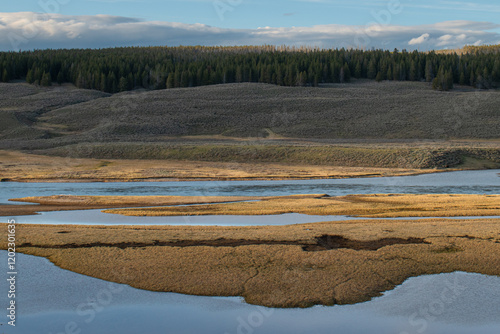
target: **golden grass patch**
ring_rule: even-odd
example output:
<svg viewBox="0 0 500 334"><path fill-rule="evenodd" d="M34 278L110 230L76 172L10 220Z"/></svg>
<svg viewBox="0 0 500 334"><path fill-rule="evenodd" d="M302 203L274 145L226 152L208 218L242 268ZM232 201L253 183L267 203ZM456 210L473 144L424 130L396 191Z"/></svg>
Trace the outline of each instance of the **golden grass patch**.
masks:
<svg viewBox="0 0 500 334"><path fill-rule="evenodd" d="M321 223L285 226L230 227L118 226L82 226L18 225L17 234L18 252L46 257L60 267L83 274L148 290L176 292L197 295L226 296L243 296L249 303L274 307L305 307L317 304L331 305L362 302L393 288L411 276L458 271L475 272L490 275L500 275L500 219L464 220L427 219L416 221L395 221L371 220ZM372 250L356 250L346 246L329 250L305 251L300 245L318 243L318 238L325 235L337 235L351 243L372 242L379 240L422 239L424 243L405 244L395 243ZM250 241L254 244L235 246L221 245L223 240ZM257 244L279 240L280 244ZM6 241L0 241L0 248L6 249ZM179 243L179 246L161 246L167 243Z"/></svg>
<svg viewBox="0 0 500 334"><path fill-rule="evenodd" d="M11 201L30 203L36 203L40 205L0 205L0 216L13 216L34 214L38 212L78 210L94 209L133 207L138 207L162 205L184 205L206 203L219 203L226 202L256 200L261 199L264 197L241 196L84 196L62 195L54 195L50 196L30 197L11 199Z"/></svg>
<svg viewBox="0 0 500 334"><path fill-rule="evenodd" d="M64 157L48 156L24 153L16 151L0 150L0 171L1 179L5 181L35 182L44 181L135 181L180 180L243 180L266 179L298 179L372 177L412 175L436 172L436 169L347 167L323 165L316 166L304 164L249 162L216 162L136 159L99 159Z"/></svg>
<svg viewBox="0 0 500 334"><path fill-rule="evenodd" d="M192 215L272 215L290 213L298 213L312 215L348 215L362 217L443 217L466 216L495 216L500 215L500 195L467 195L427 194L423 195L407 194L376 194L374 195L352 195L337 197L321 196L315 195L308 197L301 197L287 196L266 198L259 201L221 204L197 205L186 207L169 207L122 209L107 210L104 212L133 216L169 216Z"/></svg>

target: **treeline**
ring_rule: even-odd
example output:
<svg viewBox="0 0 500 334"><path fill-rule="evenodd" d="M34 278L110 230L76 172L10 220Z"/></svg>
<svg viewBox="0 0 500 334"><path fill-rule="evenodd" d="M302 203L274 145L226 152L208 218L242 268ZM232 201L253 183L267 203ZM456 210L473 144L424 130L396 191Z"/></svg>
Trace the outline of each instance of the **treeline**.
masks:
<svg viewBox="0 0 500 334"><path fill-rule="evenodd" d="M323 83L347 83L353 78L364 78L376 80L423 81L431 83L435 89L448 90L455 84L467 85L479 88L497 87L500 82L500 58L497 52L480 52L476 49L468 53L439 54L434 52L418 52L373 50L369 51L346 49L328 50L266 46L257 47L139 47L104 49L41 50L18 52L0 52L0 72L2 82L21 79L31 83L46 86L56 83L74 83L78 88L93 89L114 93L141 87L148 89L158 89L199 86L224 83L257 82L287 86L317 86Z"/></svg>

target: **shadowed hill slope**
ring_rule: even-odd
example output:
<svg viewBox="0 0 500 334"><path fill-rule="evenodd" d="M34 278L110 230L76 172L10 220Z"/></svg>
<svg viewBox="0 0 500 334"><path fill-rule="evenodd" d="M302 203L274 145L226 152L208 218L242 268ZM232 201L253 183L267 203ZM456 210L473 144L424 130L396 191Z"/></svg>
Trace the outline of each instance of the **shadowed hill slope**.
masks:
<svg viewBox="0 0 500 334"><path fill-rule="evenodd" d="M107 139L141 138L148 139L160 136L217 135L240 137L277 135L294 138L337 138L412 139L495 138L499 136L500 120L498 106L500 102L500 92L457 91L447 93L431 91L426 84L389 82L385 83L362 82L357 84L335 85L325 88L293 88L259 84L234 84L182 89L117 94L110 98L94 100L51 111L43 115L38 121L38 126L43 126L57 133L62 126L67 131L90 137L98 136Z"/></svg>
<svg viewBox="0 0 500 334"><path fill-rule="evenodd" d="M500 127L499 109L500 92L466 90L442 93L430 90L428 85L422 83L392 82L379 83L361 82L355 84L337 85L321 88L295 88L258 84L234 84L154 91L144 91L116 94L109 98L101 98L109 95L93 91L71 90L67 93L55 91L49 91L2 101L2 112L15 106L18 113L38 113L31 124L33 129L44 129L52 134L63 135L94 141L114 139L137 139L154 140L161 136L220 135L239 137L278 135L291 138L336 138L416 139L498 138Z"/></svg>
<svg viewBox="0 0 500 334"><path fill-rule="evenodd" d="M500 91L478 91L467 88L446 92L432 91L426 83L358 81L347 85L335 84L318 88L284 87L262 84L233 84L153 91L140 90L112 95L95 91L80 90L69 87L37 88L24 84L0 84L0 119L0 149L19 149L45 154L81 157L196 160L213 161L253 161L368 166L400 166L403 158L404 166L424 168L433 167L448 167L461 164L466 156L500 163L500 153L497 145L500 131ZM467 150L461 147L451 153L433 148L426 147L417 152L408 150L408 141L431 142L467 141ZM341 148L353 143L379 143L378 152L373 152L372 148ZM479 152L469 145L479 141L489 148ZM387 150L387 142L403 143L398 149Z"/></svg>

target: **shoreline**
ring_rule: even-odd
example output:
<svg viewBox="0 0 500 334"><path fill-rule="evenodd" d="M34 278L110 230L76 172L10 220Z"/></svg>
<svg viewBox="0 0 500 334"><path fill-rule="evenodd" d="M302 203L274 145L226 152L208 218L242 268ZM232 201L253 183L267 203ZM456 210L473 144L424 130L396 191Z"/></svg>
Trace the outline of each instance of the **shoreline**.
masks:
<svg viewBox="0 0 500 334"><path fill-rule="evenodd" d="M470 161L466 165L444 168L418 168L402 165L398 167L361 167L324 164L302 163L268 162L251 161L247 162L182 160L97 159L93 158L79 158L41 155L15 151L0 150L0 182L43 183L65 183L146 182L236 181L275 181L370 178L379 177L411 176L434 173L452 172L467 170L487 170L500 165L488 164L483 161Z"/></svg>
<svg viewBox="0 0 500 334"><path fill-rule="evenodd" d="M465 217L500 216L498 206L500 195L456 194L366 194L335 196L324 194L298 194L285 196L87 196L65 195L40 196L8 199L10 201L30 204L0 204L0 216L13 216L34 215L44 212L84 210L98 209L107 214L142 217L181 216L218 216L225 215L248 216L260 216L293 213L320 216L349 216L369 218L439 217Z"/></svg>
<svg viewBox="0 0 500 334"><path fill-rule="evenodd" d="M106 213L117 214L124 216L134 216L138 217L149 216L195 216L232 215L255 216L274 215L293 213L320 216L348 216L370 218L436 217L496 216L500 216L500 210L498 206L500 202L500 195L442 194L376 194L335 196L323 195L299 195L266 197L254 201L208 204L195 204L187 207L171 206L140 208L110 209L102 211Z"/></svg>
<svg viewBox="0 0 500 334"><path fill-rule="evenodd" d="M63 269L145 290L209 296L242 296L247 303L271 307L310 307L316 305L352 304L366 301L396 287L410 277L456 271L475 272L483 274L500 276L500 240L497 235L500 230L500 219L477 219L469 221L426 219L415 221L375 221L368 219L361 221L328 222L288 226L262 227L122 226L18 225L18 252L44 257ZM0 242L0 248L6 248L5 242Z"/></svg>
<svg viewBox="0 0 500 334"><path fill-rule="evenodd" d="M225 203L235 201L240 201L257 200L265 198L256 196L82 196L60 195L52 195L54 196L40 197L12 198L8 200L13 202L30 203L28 204L0 204L0 216L13 216L36 215L44 212L65 211L106 209L110 208L143 207L147 207L153 205L167 206L218 203Z"/></svg>
<svg viewBox="0 0 500 334"><path fill-rule="evenodd" d="M102 183L125 182L185 182L208 181L289 181L312 180L354 179L367 178L392 177L409 176L414 176L427 174L453 172L471 170L487 170L485 169L456 169L445 169L424 171L405 173L396 173L388 175L383 175L379 173L360 175L323 176L310 176L306 177L294 176L271 176L241 177L195 177L155 178L84 178L74 179L56 178L52 179L44 178L34 178L30 179L16 178L3 178L0 182L36 183Z"/></svg>

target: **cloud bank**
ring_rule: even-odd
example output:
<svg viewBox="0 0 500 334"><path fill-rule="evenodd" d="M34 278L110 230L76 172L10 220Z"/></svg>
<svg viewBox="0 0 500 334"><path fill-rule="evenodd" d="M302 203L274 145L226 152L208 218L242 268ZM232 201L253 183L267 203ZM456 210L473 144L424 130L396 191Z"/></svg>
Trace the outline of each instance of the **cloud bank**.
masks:
<svg viewBox="0 0 500 334"><path fill-rule="evenodd" d="M97 48L129 46L228 45L260 45L264 44L277 45L314 46L326 48L351 48L416 49L425 50L462 47L467 44L500 44L500 33L493 31L500 28L499 24L471 21L448 21L429 25L407 26L385 25L355 26L331 24L308 27L266 27L254 29L227 29L198 24L190 24L156 21L145 21L134 18L104 15L84 16L75 16L56 14L44 14L30 12L0 13L0 51L10 51L53 48Z"/></svg>

